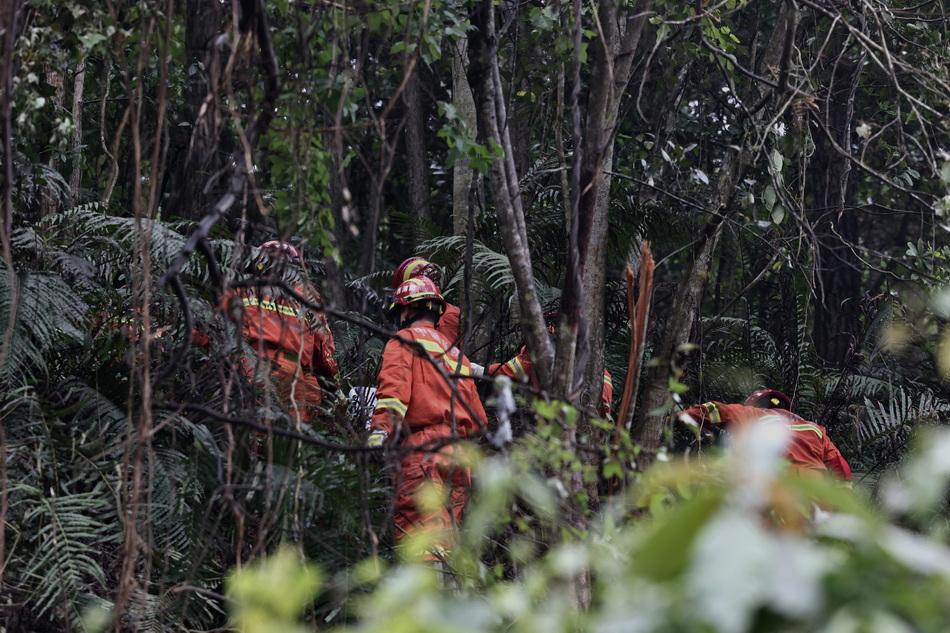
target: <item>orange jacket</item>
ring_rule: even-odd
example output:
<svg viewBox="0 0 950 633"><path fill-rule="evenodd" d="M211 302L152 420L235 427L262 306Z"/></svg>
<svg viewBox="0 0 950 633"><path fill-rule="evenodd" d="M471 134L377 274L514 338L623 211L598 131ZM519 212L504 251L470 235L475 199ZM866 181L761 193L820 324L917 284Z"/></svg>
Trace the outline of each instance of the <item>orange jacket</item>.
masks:
<svg viewBox="0 0 950 633"><path fill-rule="evenodd" d="M299 363L301 368L313 374L336 380L338 365L334 357L335 344L324 314L311 311L294 298L286 295L277 288L265 286L232 289L223 299L223 303L230 317L242 326L245 339L263 357L274 359L281 355L285 358ZM298 286L294 291L318 305L323 303L315 289Z"/></svg>
<svg viewBox="0 0 950 633"><path fill-rule="evenodd" d="M445 313L440 317L435 329L441 334L453 345L459 344L460 340L460 308L453 304L447 303Z"/></svg>
<svg viewBox="0 0 950 633"><path fill-rule="evenodd" d="M398 425L404 425L411 431L438 425L444 426L444 435L451 435L453 418L457 434L464 437L482 428L486 421L486 414L476 391L474 381L469 379L446 380L430 361L420 355L420 350L395 338L386 344L377 381L377 403L371 423L373 430L384 430L392 436ZM470 361L449 343L447 338L429 325L401 329L397 336L418 343L424 347L429 358L434 360L449 375L471 376ZM453 396L453 388L457 389L457 396Z"/></svg>
<svg viewBox="0 0 950 633"><path fill-rule="evenodd" d="M488 365L487 374L491 376L506 375L517 381L524 382L534 382L533 363L527 351L526 346L522 346L518 354L513 358L505 363L499 363ZM613 390L612 377L605 368L603 377L602 400L600 410L601 417L606 417L611 410Z"/></svg>
<svg viewBox="0 0 950 633"><path fill-rule="evenodd" d="M790 441L786 449L785 456L793 472L801 474L826 473L850 487L852 476L850 466L829 437L825 428L788 411L780 409L762 409L736 404L725 404L718 402L709 402L686 409L680 416L681 421L687 415L703 427L710 424L723 426L728 431L733 431L740 426L751 422L782 423L791 431Z"/></svg>

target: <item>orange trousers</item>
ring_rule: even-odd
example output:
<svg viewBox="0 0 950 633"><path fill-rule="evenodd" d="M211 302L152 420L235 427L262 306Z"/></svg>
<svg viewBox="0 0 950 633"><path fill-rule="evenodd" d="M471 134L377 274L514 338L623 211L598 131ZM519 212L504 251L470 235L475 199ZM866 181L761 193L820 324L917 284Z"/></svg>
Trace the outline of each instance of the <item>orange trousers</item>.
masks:
<svg viewBox="0 0 950 633"><path fill-rule="evenodd" d="M433 532L433 550L444 552L451 550L451 534L458 526L472 486L470 469L458 461L464 448L458 443L449 444L435 450L436 445L451 439L451 428L447 425L435 425L414 429L402 446L431 447L428 451L417 450L410 453L402 460L395 476L395 506L394 519L397 541L402 539L418 530ZM433 493L433 497L443 500L437 507L423 502L421 495ZM424 556L430 560L436 560L440 557L434 552Z"/></svg>

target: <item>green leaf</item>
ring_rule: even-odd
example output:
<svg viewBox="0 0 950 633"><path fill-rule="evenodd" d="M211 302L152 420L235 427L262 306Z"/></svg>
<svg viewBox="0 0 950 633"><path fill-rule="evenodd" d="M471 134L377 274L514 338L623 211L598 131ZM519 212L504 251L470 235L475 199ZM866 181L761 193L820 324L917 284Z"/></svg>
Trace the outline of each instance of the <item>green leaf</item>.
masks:
<svg viewBox="0 0 950 633"><path fill-rule="evenodd" d="M777 149L773 149L769 155L769 162L770 168L772 172L777 173L782 171L784 166L784 157Z"/></svg>
<svg viewBox="0 0 950 633"><path fill-rule="evenodd" d="M771 211L776 201L777 197L776 193L772 185L768 185L764 191L762 197L763 203L765 206L766 210Z"/></svg>
<svg viewBox="0 0 950 633"><path fill-rule="evenodd" d="M685 501L668 512L652 526L650 533L641 547L633 564L639 573L655 581L671 580L683 572L689 559L693 543L698 535L722 503L723 491L713 489L691 500Z"/></svg>
<svg viewBox="0 0 950 633"><path fill-rule="evenodd" d="M771 219L774 224L780 225L784 219L786 215L786 211L784 206L779 203L774 206L771 211Z"/></svg>

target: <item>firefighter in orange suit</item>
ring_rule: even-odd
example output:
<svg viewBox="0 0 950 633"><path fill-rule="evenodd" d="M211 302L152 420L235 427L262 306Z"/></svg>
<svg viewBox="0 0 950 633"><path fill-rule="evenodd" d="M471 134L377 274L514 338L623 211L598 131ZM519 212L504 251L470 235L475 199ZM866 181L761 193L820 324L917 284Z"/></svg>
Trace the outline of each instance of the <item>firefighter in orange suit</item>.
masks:
<svg viewBox="0 0 950 633"><path fill-rule="evenodd" d="M459 521L471 487L470 471L456 460L463 448L457 440L471 436L485 427L486 415L475 388L470 362L436 327L439 319L445 312L446 304L435 282L426 277L413 277L399 285L395 290L390 311L400 331L386 344L377 381L377 403L372 419L367 446L379 446L388 441L401 445L406 451L395 477L395 509L394 518L397 540L419 528L435 531L434 549L425 556L431 560L439 560L439 551L449 549L447 535ZM426 484L434 484L447 504L441 509L434 511L420 507L417 496Z"/></svg>
<svg viewBox="0 0 950 633"><path fill-rule="evenodd" d="M789 398L780 392L773 390L761 390L750 395L743 404L725 404L718 402L709 402L691 407L679 414L680 421L692 420L703 428L709 425L721 425L728 431L734 431L738 426L752 422L784 424L791 433L784 455L792 472L805 475L829 475L842 486L850 489L852 485L852 473L848 463L828 436L826 429L791 412Z"/></svg>
<svg viewBox="0 0 950 633"><path fill-rule="evenodd" d="M498 363L489 365L487 371L488 376L496 376L503 375L508 376L515 381L525 383L535 383L533 368L533 363L527 351L526 346L522 346L517 355L505 363ZM612 376L605 368L603 376L602 398L599 412L601 417L606 419L611 410L613 393ZM549 332L553 333L553 328L549 328Z"/></svg>
<svg viewBox="0 0 950 633"><path fill-rule="evenodd" d="M335 345L324 314L313 310L279 287L266 285L254 287L241 287L233 289L225 296L223 302L229 317L241 326L244 338L257 354L257 359L242 358L242 368L249 379L263 385L269 376L278 398L306 423L313 424L320 413L325 390L335 391L338 386L338 366L334 357ZM272 262L258 264L258 270L264 275L279 275L287 264L303 266L299 251L292 245L274 240L261 245L260 252ZM322 299L312 286L298 283L292 285L295 292L315 305L322 305Z"/></svg>
<svg viewBox="0 0 950 633"><path fill-rule="evenodd" d="M427 277L437 285L440 283L438 266L421 257L412 257L402 262L395 271L392 282L392 290L396 289L402 284L412 278ZM438 320L436 330L445 336L452 345L458 345L461 337L460 324L460 308L445 301L445 311Z"/></svg>

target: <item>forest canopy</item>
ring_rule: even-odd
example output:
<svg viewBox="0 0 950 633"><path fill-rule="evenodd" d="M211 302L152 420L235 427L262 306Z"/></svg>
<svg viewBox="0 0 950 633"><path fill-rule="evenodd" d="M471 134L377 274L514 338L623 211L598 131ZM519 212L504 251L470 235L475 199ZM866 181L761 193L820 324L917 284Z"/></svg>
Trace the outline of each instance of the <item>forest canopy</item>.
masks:
<svg viewBox="0 0 950 633"><path fill-rule="evenodd" d="M493 2L66 0L9 0L0 7L0 328L0 620L5 631L406 629L484 630L943 631L948 613L940 598L950 576L946 509L950 278L950 22L944 2L684 2L678 0ZM390 445L366 446L383 354L394 335L394 272L412 256L429 261L445 304L458 307L458 349L479 368L530 359L531 376L466 375L487 411L470 456L475 485L443 575L397 544L393 474L403 456ZM742 462L772 447L767 436L733 450L677 421L679 412L700 402L740 403L760 388L786 393L795 413L831 438L854 473L854 492L787 475L773 458L761 472ZM263 305L248 293L277 286L321 333L324 368L309 403L296 377L274 392L241 363L258 357L234 311ZM293 256L261 248L272 241L293 247Z"/></svg>

